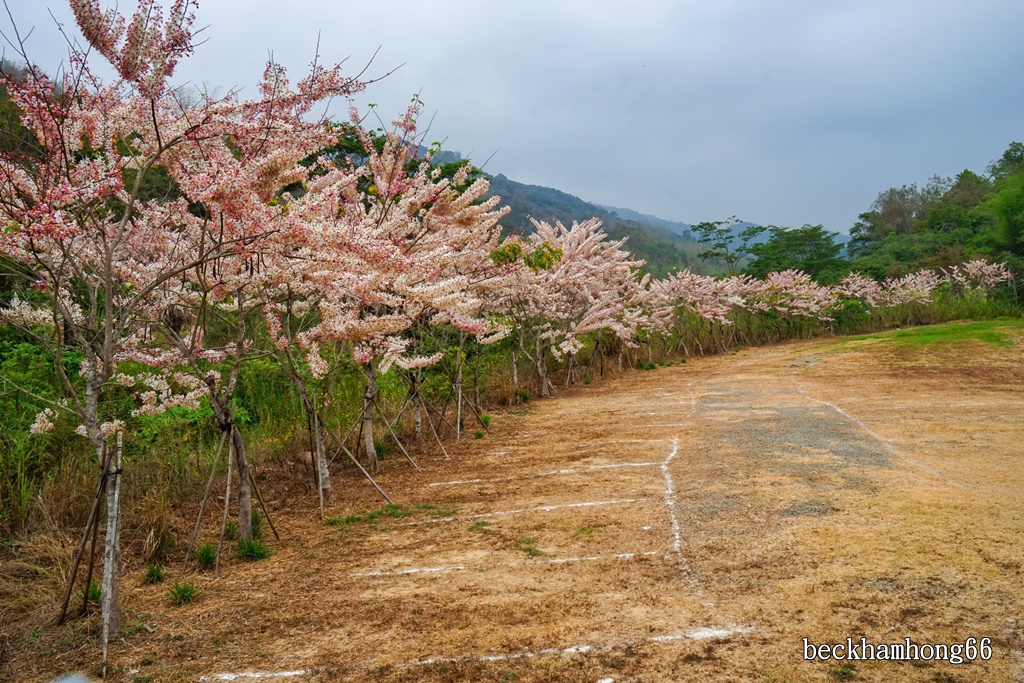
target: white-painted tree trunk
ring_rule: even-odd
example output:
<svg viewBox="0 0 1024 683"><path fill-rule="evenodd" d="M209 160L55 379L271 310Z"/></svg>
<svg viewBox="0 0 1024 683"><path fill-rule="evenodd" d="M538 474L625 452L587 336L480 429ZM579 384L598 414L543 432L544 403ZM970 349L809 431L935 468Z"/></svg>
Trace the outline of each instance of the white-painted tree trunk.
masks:
<svg viewBox="0 0 1024 683"><path fill-rule="evenodd" d="M102 654L104 674L105 675L109 641L111 636L120 632L120 617L117 596L117 587L118 565L120 556L119 547L119 521L120 487L122 463L123 437L120 430L117 434L114 466L108 470L112 473L107 480L107 525L104 546L104 566L101 591Z"/></svg>
<svg viewBox="0 0 1024 683"><path fill-rule="evenodd" d="M367 378L367 384L364 396L364 405L362 417L362 423L364 448L366 455L368 468L372 473L376 473L380 467L373 438L372 417L373 404L377 392L376 377L376 368L371 361L363 367Z"/></svg>

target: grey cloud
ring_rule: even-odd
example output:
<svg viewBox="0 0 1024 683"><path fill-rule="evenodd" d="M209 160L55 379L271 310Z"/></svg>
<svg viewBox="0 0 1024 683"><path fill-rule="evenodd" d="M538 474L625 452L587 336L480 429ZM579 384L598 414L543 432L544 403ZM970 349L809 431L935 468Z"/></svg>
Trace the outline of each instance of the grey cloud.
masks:
<svg viewBox="0 0 1024 683"><path fill-rule="evenodd" d="M253 90L269 50L297 76L312 57L319 31L322 58L331 62L351 55L347 68L358 71L380 45L381 51L367 74L376 76L403 62L405 66L358 98L362 106L374 101L386 119L401 113L413 92L420 91L435 119L430 136L481 161L500 148L487 169L521 181L553 186L590 200L691 222L737 214L748 220L787 225L822 223L832 230L846 230L881 189L972 168L980 171L1013 140L1023 138L1024 91L1019 82L1024 60L1017 33L1024 20L1024 5L1016 1L754 1L518 2L438 0L430 2L290 2L210 0L199 7L199 25L209 25L195 57L179 69L182 80ZM18 0L10 6L20 25L37 24L32 46L44 68L57 64L63 52L44 9L34 0ZM52 3L54 14L72 26L67 7Z"/></svg>

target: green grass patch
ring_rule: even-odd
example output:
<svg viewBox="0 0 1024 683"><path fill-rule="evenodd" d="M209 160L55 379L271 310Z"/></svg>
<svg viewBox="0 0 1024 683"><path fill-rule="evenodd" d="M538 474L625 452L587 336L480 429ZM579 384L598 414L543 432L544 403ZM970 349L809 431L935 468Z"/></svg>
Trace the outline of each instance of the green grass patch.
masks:
<svg viewBox="0 0 1024 683"><path fill-rule="evenodd" d="M491 522L482 520L473 523L469 527L469 531L474 532L485 533L492 533L492 530L488 528L493 525Z"/></svg>
<svg viewBox="0 0 1024 683"><path fill-rule="evenodd" d="M535 557L544 556L546 553L539 549L537 546L538 539L534 537L522 537L517 542L519 550L525 553L530 557Z"/></svg>
<svg viewBox="0 0 1024 683"><path fill-rule="evenodd" d="M246 560L253 561L264 559L270 556L271 552L270 548L257 538L239 540L236 552L236 556Z"/></svg>
<svg viewBox="0 0 1024 683"><path fill-rule="evenodd" d="M91 604L100 605L101 593L100 585L95 580L91 580L88 586L88 602ZM79 603L84 601L86 588L82 586L75 594L75 601Z"/></svg>
<svg viewBox="0 0 1024 683"><path fill-rule="evenodd" d="M215 547L209 542L205 542L195 550L195 558L198 565L204 569L209 569L215 567L217 551Z"/></svg>
<svg viewBox="0 0 1024 683"><path fill-rule="evenodd" d="M169 589L169 594L173 603L178 606L182 606L194 602L199 596L199 590L192 584L186 581L176 581Z"/></svg>
<svg viewBox="0 0 1024 683"><path fill-rule="evenodd" d="M458 508L445 506L440 506L432 504L422 504L417 506L417 510L424 511L428 513L433 518L438 519L453 516L458 512Z"/></svg>
<svg viewBox="0 0 1024 683"><path fill-rule="evenodd" d="M155 563L151 563L146 566L146 571L143 577L143 584L150 585L157 583L163 580L164 576L164 572L160 564Z"/></svg>
<svg viewBox="0 0 1024 683"><path fill-rule="evenodd" d="M1013 342L1011 336L1014 331L1024 331L1024 320L1014 319L969 322L955 322L901 329L873 334L848 337L842 340L841 344L856 341L873 340L906 346L951 345L973 342L978 342L993 346L1002 347L1012 346Z"/></svg>
<svg viewBox="0 0 1024 683"><path fill-rule="evenodd" d="M388 504L380 508L368 511L362 511L339 518L337 517L326 520L328 524L344 529L357 524L367 524L376 527L380 521L390 519L399 519L412 516L421 513L425 513L429 516L436 519L452 516L458 512L458 508L428 504L422 504L415 507L411 507L399 504Z"/></svg>
<svg viewBox="0 0 1024 683"><path fill-rule="evenodd" d="M255 508L251 510L251 533L252 537L257 539L262 538L263 528L264 530L264 518L262 514L259 510Z"/></svg>

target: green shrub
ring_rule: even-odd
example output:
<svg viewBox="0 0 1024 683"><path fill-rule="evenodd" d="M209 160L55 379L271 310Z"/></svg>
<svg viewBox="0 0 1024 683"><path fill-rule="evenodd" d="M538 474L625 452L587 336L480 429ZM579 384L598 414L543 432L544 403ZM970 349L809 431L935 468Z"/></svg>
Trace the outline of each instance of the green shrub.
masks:
<svg viewBox="0 0 1024 683"><path fill-rule="evenodd" d="M485 435L484 431L478 430L474 432L474 439L482 439Z"/></svg>
<svg viewBox="0 0 1024 683"><path fill-rule="evenodd" d="M525 390L519 391L519 398L520 402L525 403L529 403L531 396L529 392Z"/></svg>
<svg viewBox="0 0 1024 683"><path fill-rule="evenodd" d="M205 542L195 550L196 561L202 569L209 569L214 567L216 563L217 553L216 548L209 542Z"/></svg>
<svg viewBox="0 0 1024 683"><path fill-rule="evenodd" d="M257 539L262 538L262 535L264 527L264 518L260 511L254 508L251 512L251 533L252 537Z"/></svg>
<svg viewBox="0 0 1024 683"><path fill-rule="evenodd" d="M193 585L188 582L176 580L173 585L169 588L169 594L173 603L178 606L182 606L194 602L199 596L199 590Z"/></svg>
<svg viewBox="0 0 1024 683"><path fill-rule="evenodd" d="M256 537L248 540L243 539L238 542L236 553L237 557L251 561L255 561L263 559L271 555L271 551L269 547Z"/></svg>
<svg viewBox="0 0 1024 683"><path fill-rule="evenodd" d="M163 580L164 574L162 567L157 563L151 563L146 566L146 571L143 578L143 584L150 585L157 583Z"/></svg>
<svg viewBox="0 0 1024 683"><path fill-rule="evenodd" d="M94 580L90 580L88 588L88 602L97 605L100 603L101 594L100 585ZM75 595L75 601L81 603L85 595L83 587L78 590Z"/></svg>
<svg viewBox="0 0 1024 683"><path fill-rule="evenodd" d="M485 429L489 429L492 421L492 416L488 414L484 414L480 416L481 422Z"/></svg>
<svg viewBox="0 0 1024 683"><path fill-rule="evenodd" d="M231 519L226 522L224 536L226 540L233 541L237 540L238 536L238 526L235 520Z"/></svg>

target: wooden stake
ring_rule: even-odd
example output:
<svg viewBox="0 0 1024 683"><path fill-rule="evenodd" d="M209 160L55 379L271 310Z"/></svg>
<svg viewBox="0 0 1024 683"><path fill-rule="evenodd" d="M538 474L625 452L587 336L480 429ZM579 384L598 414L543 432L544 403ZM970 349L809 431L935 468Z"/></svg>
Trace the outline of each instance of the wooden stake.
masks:
<svg viewBox="0 0 1024 683"><path fill-rule="evenodd" d="M331 461L336 457L339 452L344 451L349 458L366 478L383 497L390 503L394 502L376 482L373 478L358 461L357 459L345 445L343 440L339 440L337 436L325 422L324 427L335 441L340 445ZM352 430L350 429L349 435Z"/></svg>
<svg viewBox="0 0 1024 683"><path fill-rule="evenodd" d="M277 541L281 540L273 523L267 507L263 499L252 473L252 468L249 469L249 479L254 491L256 492L258 501ZM321 514L323 517L323 511L321 507Z"/></svg>
<svg viewBox="0 0 1024 683"><path fill-rule="evenodd" d="M205 505L207 501L217 469L227 435L227 431L222 430L222 434L211 472L206 486L192 534L186 550L184 561L182 566L181 575L183 577L197 537L204 511Z"/></svg>
<svg viewBox="0 0 1024 683"><path fill-rule="evenodd" d="M450 457L443 445L434 426L429 414L429 410L425 411L428 424L435 439L444 454L446 460L450 460ZM420 398L421 403L426 407L433 407L429 402L425 401Z"/></svg>
<svg viewBox="0 0 1024 683"><path fill-rule="evenodd" d="M377 409L378 413L383 419L395 442L403 454L416 470L422 472L422 470L415 462L408 453L388 423L387 419L383 412L377 404L375 400L372 405Z"/></svg>
<svg viewBox="0 0 1024 683"><path fill-rule="evenodd" d="M84 549L93 526L98 524L98 515L103 493L106 486L106 473L108 465L108 455L104 446L99 483L93 505L86 523L85 529L73 562L71 575L69 579L57 625L61 625L65 623L71 595Z"/></svg>

